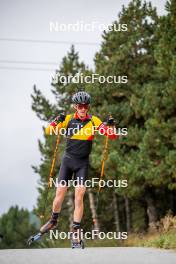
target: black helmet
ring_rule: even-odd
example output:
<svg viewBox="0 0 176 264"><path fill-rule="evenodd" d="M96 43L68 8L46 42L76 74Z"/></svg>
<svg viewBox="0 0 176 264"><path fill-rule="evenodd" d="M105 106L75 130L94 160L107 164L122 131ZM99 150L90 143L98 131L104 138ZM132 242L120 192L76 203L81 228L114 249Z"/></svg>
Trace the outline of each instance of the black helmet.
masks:
<svg viewBox="0 0 176 264"><path fill-rule="evenodd" d="M87 92L83 91L78 91L78 92L74 94L72 98L72 102L76 104L90 104L91 98L89 94Z"/></svg>

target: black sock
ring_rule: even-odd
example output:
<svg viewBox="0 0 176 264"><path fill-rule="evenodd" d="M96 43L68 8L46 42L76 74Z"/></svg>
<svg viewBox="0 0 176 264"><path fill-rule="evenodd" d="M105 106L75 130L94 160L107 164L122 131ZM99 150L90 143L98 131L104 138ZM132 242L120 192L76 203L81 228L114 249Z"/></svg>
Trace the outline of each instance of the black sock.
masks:
<svg viewBox="0 0 176 264"><path fill-rule="evenodd" d="M81 225L79 224L81 223L73 221L73 228L78 229L79 229Z"/></svg>
<svg viewBox="0 0 176 264"><path fill-rule="evenodd" d="M53 220L57 220L59 215L59 213L52 212L52 218Z"/></svg>

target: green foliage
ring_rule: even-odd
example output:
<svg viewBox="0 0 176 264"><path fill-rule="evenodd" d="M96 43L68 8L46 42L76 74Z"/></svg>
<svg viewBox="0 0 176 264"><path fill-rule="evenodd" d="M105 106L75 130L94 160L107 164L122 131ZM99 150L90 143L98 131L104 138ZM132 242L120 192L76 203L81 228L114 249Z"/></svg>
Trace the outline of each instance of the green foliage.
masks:
<svg viewBox="0 0 176 264"><path fill-rule="evenodd" d="M17 205L16 207L11 207L8 212L2 215L0 219L0 232L3 237L2 238L0 242L0 247L1 249L12 248L26 248L27 246L27 240L31 234L35 233L36 231L36 227L32 224L30 222L30 216L28 211L24 209L19 209Z"/></svg>
<svg viewBox="0 0 176 264"><path fill-rule="evenodd" d="M158 235L156 238L145 240L147 241L137 244L140 246L148 247L152 247L168 249L175 249L176 247L176 236L175 231L169 231L169 232L162 234Z"/></svg>

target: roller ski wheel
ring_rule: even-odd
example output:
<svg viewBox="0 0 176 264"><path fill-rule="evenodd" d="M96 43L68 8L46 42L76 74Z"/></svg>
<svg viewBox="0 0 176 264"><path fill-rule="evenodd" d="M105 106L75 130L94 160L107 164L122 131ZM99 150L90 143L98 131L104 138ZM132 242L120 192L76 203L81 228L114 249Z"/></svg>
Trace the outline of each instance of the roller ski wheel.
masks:
<svg viewBox="0 0 176 264"><path fill-rule="evenodd" d="M34 242L36 241L40 241L43 234L41 232L37 233L37 234L32 236L28 239L27 243L29 246Z"/></svg>
<svg viewBox="0 0 176 264"><path fill-rule="evenodd" d="M85 248L84 243L84 241L82 240L79 242L77 242L71 241L71 248L74 249L79 249L77 248L81 249L84 249Z"/></svg>

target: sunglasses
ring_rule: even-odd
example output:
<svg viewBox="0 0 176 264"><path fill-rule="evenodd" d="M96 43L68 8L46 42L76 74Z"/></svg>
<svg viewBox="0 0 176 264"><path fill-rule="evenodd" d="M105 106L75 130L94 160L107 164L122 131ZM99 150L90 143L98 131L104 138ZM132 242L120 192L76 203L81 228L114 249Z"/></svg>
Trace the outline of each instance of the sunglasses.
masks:
<svg viewBox="0 0 176 264"><path fill-rule="evenodd" d="M78 104L77 107L79 110L84 109L82 108L87 109L89 108L89 105L87 104Z"/></svg>

